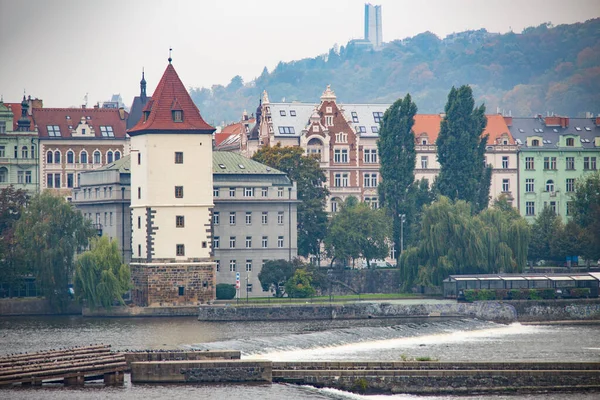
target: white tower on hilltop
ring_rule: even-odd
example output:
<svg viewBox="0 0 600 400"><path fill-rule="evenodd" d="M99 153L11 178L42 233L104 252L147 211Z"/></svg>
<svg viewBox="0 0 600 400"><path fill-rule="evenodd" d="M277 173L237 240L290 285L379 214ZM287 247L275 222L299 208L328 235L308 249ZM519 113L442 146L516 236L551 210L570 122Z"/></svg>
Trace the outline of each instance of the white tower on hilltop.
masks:
<svg viewBox="0 0 600 400"><path fill-rule="evenodd" d="M373 5L369 3L365 3L364 39L372 43L375 48L378 48L382 46L382 30L381 9L381 5Z"/></svg>
<svg viewBox="0 0 600 400"><path fill-rule="evenodd" d="M169 56L169 63L155 91L143 110L141 120L127 132L131 137L131 163L132 257L131 268L134 287L132 296L135 304L143 306L178 305L190 305L213 300L215 296L215 265L212 258L211 245L211 211L213 206L212 189L212 134L215 129L204 121L176 72Z"/></svg>

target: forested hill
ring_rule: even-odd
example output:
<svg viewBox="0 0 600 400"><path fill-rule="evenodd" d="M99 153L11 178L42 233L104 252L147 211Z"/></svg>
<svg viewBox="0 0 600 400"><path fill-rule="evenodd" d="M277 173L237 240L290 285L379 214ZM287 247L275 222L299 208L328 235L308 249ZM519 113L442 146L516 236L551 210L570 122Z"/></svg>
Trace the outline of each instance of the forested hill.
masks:
<svg viewBox="0 0 600 400"><path fill-rule="evenodd" d="M243 109L254 112L261 92L266 88L272 101L290 101L317 102L327 83L331 85L341 103L372 102L392 102L407 92L411 93L421 113L437 113L443 110L449 90L454 85L471 84L478 102L485 102L488 112L496 112L497 106L515 116L529 116L548 111L569 116L576 116L586 112L600 113L600 18L581 23L555 26L548 24L528 28L521 33L495 34L482 30L457 33L442 39L427 31L411 38L390 42L380 51L364 50L350 43L345 46L332 48L328 54L286 63L281 62L270 74L265 67L262 74L252 82L244 83L238 75L226 86L215 85L211 88L191 88L191 95L207 120L214 124L240 120Z"/></svg>

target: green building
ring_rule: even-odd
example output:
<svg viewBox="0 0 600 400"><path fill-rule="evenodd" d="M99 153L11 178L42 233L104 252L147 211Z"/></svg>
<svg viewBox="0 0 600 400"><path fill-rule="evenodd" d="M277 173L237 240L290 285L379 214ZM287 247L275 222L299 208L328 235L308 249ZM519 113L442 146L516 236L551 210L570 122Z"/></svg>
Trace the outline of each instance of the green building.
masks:
<svg viewBox="0 0 600 400"><path fill-rule="evenodd" d="M39 175L38 136L29 113L29 103L24 96L22 103L5 103L0 100L0 189L13 185L18 189L24 189L33 194L39 190L38 179Z"/></svg>
<svg viewBox="0 0 600 400"><path fill-rule="evenodd" d="M597 170L600 157L600 118L573 118L552 116L546 117L540 116L533 118L509 118L511 132L520 148L518 156L519 192L519 212L531 222L545 207L549 207L566 221L570 214L571 197L575 189L575 183L587 174Z"/></svg>

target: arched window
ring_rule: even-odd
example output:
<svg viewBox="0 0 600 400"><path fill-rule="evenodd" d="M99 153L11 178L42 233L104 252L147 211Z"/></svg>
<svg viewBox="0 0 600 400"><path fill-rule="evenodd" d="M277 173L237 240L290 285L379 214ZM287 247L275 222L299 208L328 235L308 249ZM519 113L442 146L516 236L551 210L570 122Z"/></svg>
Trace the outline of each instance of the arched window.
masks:
<svg viewBox="0 0 600 400"><path fill-rule="evenodd" d="M334 213L338 211L338 205L342 203L341 199L337 198L332 198L331 201L331 212Z"/></svg>
<svg viewBox="0 0 600 400"><path fill-rule="evenodd" d="M8 180L8 171L5 167L1 167L3 168L0 168L0 183L6 183Z"/></svg>
<svg viewBox="0 0 600 400"><path fill-rule="evenodd" d="M100 152L96 150L93 154L93 163L96 164L100 164L101 162L101 154Z"/></svg>
<svg viewBox="0 0 600 400"><path fill-rule="evenodd" d="M27 146L23 146L22 149L22 153L21 157L24 158L28 158L28 148Z"/></svg>
<svg viewBox="0 0 600 400"><path fill-rule="evenodd" d="M322 142L318 139L317 138L313 138L308 141L307 147L307 151L308 155L314 155L319 159L321 159L321 155L323 146Z"/></svg>
<svg viewBox="0 0 600 400"><path fill-rule="evenodd" d="M57 165L58 164L61 162L61 155L60 151L56 150L58 151L55 151L54 156L54 161Z"/></svg>
<svg viewBox="0 0 600 400"><path fill-rule="evenodd" d="M83 164L87 164L88 162L88 155L86 151L84 149L80 154L80 162Z"/></svg>
<svg viewBox="0 0 600 400"><path fill-rule="evenodd" d="M47 154L47 161L46 159L47 164L52 164L53 162L53 155L52 151L48 151Z"/></svg>
<svg viewBox="0 0 600 400"><path fill-rule="evenodd" d="M112 163L113 161L113 153L112 151L108 151L106 157L107 164L108 163Z"/></svg>
<svg viewBox="0 0 600 400"><path fill-rule="evenodd" d="M67 153L67 163L69 164L73 164L74 162L74 155L73 151L69 150Z"/></svg>
<svg viewBox="0 0 600 400"><path fill-rule="evenodd" d="M120 151L115 151L114 156L115 161L119 160L121 158L121 154Z"/></svg>
<svg viewBox="0 0 600 400"><path fill-rule="evenodd" d="M548 180L546 183L546 191L549 192L554 192L554 184L553 180Z"/></svg>

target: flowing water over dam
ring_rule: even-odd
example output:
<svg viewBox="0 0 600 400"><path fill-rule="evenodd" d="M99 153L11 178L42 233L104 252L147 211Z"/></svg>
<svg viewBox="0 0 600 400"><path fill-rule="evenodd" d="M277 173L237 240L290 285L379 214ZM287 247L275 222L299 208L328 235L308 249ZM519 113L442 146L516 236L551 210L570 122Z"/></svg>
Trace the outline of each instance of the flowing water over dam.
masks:
<svg viewBox="0 0 600 400"><path fill-rule="evenodd" d="M111 344L114 350L171 348L228 349L242 350L243 358L258 358L276 360L399 360L403 358L430 357L445 361L513 361L528 360L551 361L600 361L600 325L530 326L518 324L505 325L469 319L455 319L261 322L214 323L197 322L194 318L149 318L119 319L68 317L18 317L14 318L0 318L0 354L101 343ZM448 396L422 397L406 395L382 396L363 396L332 390L289 385L206 385L200 386L136 385L126 382L125 386L118 388L92 384L81 388L50 387L38 388L16 388L0 391L1 398L88 399L186 398L203 399L395 399L516 399L555 400L567 398L581 400L596 399L599 393L552 393L510 396L495 395L459 397Z"/></svg>

